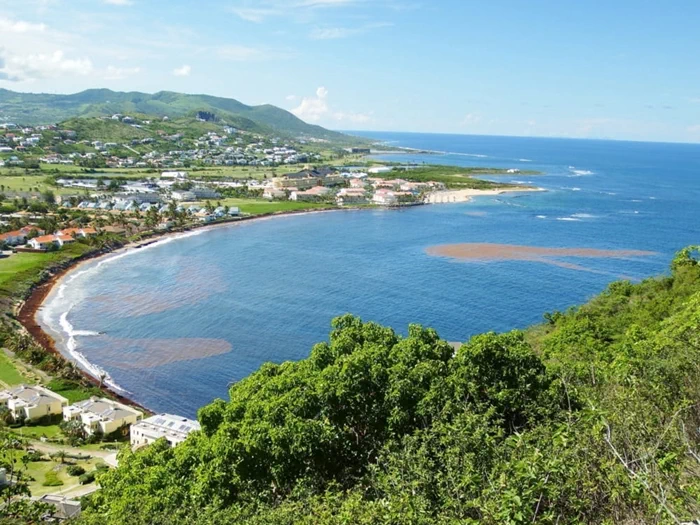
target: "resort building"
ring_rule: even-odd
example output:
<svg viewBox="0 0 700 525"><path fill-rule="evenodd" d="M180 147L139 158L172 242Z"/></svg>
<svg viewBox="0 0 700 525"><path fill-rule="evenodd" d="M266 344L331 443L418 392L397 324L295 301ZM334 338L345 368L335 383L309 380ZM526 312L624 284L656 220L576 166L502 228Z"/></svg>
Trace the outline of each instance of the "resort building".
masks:
<svg viewBox="0 0 700 525"><path fill-rule="evenodd" d="M15 421L19 420L32 421L46 416L59 415L68 404L67 399L41 386L18 385L19 386L0 392L0 407L6 407L10 412Z"/></svg>
<svg viewBox="0 0 700 525"><path fill-rule="evenodd" d="M30 240L28 244L33 248L37 250L46 250L55 245L59 247L75 242L74 238L72 236L59 233L52 235L47 235L36 237Z"/></svg>
<svg viewBox="0 0 700 525"><path fill-rule="evenodd" d="M22 227L21 229L0 234L0 244L5 244L13 246L24 244L27 242L27 237L33 232L39 235L43 235L45 231L32 226Z"/></svg>
<svg viewBox="0 0 700 525"><path fill-rule="evenodd" d="M85 238L95 236L98 232L94 228L90 227L86 227L84 228L70 228L64 229L58 232L59 235L70 236L74 238L81 237Z"/></svg>
<svg viewBox="0 0 700 525"><path fill-rule="evenodd" d="M336 201L339 206L343 206L351 204L362 204L368 202L367 195L366 191L362 188L342 188L336 196Z"/></svg>
<svg viewBox="0 0 700 525"><path fill-rule="evenodd" d="M290 196L290 200L295 201L315 201L320 200L324 197L330 194L332 190L326 187L322 186L315 186L305 191L295 191L291 192Z"/></svg>
<svg viewBox="0 0 700 525"><path fill-rule="evenodd" d="M141 420L142 416L141 412L129 406L104 398L93 397L88 400L82 401L63 408L63 421L81 420L86 435L97 433L107 435L126 425L134 424Z"/></svg>
<svg viewBox="0 0 700 525"><path fill-rule="evenodd" d="M170 445L174 446L185 440L185 439L190 432L201 429L200 424L196 421L170 414L159 414L143 420L136 424L131 426L130 431L130 441L133 448L137 448L152 443L158 439L165 438Z"/></svg>
<svg viewBox="0 0 700 525"><path fill-rule="evenodd" d="M55 506L55 511L50 514L52 515L44 517L45 521L61 522L65 520L76 518L81 514L81 502L58 494L47 494L37 498L37 501Z"/></svg>

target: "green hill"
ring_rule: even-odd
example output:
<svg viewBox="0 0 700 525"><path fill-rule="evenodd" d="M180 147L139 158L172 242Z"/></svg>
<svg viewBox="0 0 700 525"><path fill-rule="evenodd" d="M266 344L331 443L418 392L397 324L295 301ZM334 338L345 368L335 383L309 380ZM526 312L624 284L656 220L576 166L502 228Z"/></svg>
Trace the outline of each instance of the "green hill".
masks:
<svg viewBox="0 0 700 525"><path fill-rule="evenodd" d="M99 478L101 490L85 500L81 524L243 523L248 524L506 524L679 523L700 517L700 265L689 248L675 258L670 275L634 284L624 281L611 284L605 292L582 307L545 315L546 323L524 332L476 335L456 351L432 330L412 325L404 338L388 328L347 315L334 320L329 342L316 344L306 360L267 365L230 388L230 401L218 400L198 412L202 429L173 450L163 441L136 452L122 450L119 467Z"/></svg>
<svg viewBox="0 0 700 525"><path fill-rule="evenodd" d="M194 116L197 112L204 111L215 114L217 118L241 129L291 136L305 136L334 141L351 142L358 139L314 125L308 124L287 111L272 105L248 106L234 99L194 94L184 94L164 91L153 94L134 92L117 92L106 89L91 89L79 93L66 95L22 93L0 89L0 116L20 124L46 124L60 122L71 118L135 113L158 116L179 117Z"/></svg>

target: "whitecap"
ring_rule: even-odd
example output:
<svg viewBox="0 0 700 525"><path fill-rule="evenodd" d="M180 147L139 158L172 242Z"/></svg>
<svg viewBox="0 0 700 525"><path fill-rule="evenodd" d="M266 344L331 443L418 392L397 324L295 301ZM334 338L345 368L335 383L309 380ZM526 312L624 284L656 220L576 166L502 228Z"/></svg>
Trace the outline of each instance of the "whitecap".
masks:
<svg viewBox="0 0 700 525"><path fill-rule="evenodd" d="M548 217L545 215L537 215L536 218L541 219L545 219Z"/></svg>
<svg viewBox="0 0 700 525"><path fill-rule="evenodd" d="M97 379L103 378L103 383L113 389L123 393L130 393L114 381L110 375L104 369L88 360L85 355L77 350L78 346L76 337L99 336L99 332L84 330L75 330L73 326L67 318L68 314L74 305L72 305L59 317L59 323L64 332L68 337L66 344L66 348L69 354L84 370Z"/></svg>
<svg viewBox="0 0 700 525"><path fill-rule="evenodd" d="M572 214L571 218L572 217L579 218L596 218L597 216L591 214L585 213L575 213L577 214Z"/></svg>
<svg viewBox="0 0 700 525"><path fill-rule="evenodd" d="M559 217L555 220L561 221L576 222L580 222L581 220L580 218L576 218L576 217L571 216L569 217Z"/></svg>

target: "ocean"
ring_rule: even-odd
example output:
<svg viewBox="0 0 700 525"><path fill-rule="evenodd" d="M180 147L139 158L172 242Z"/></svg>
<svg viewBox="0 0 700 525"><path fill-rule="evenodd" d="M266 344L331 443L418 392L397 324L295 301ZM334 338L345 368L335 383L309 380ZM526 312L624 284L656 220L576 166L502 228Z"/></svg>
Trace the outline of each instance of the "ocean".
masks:
<svg viewBox="0 0 700 525"><path fill-rule="evenodd" d="M331 319L348 312L406 333L411 322L434 328L447 341L464 341L476 333L524 328L540 321L545 312L570 308L603 291L609 283L620 278L638 280L665 273L675 252L686 245L700 243L700 145L373 132L365 134L392 145L435 151L431 155L408 153L381 156L390 161L539 170L539 177L515 174L493 180L530 183L548 191L475 198L474 202L423 206L397 210L336 211L271 218L186 234L139 249L84 263L53 289L39 315L40 322L55 339L60 350L93 374L105 373L108 384L152 410L194 416L198 408L218 397L226 398L228 386L250 374L266 361L280 362L305 358L315 343L327 340ZM490 243L555 248L652 251L652 255L611 258L558 258L555 265L539 260L466 261L427 254L428 247L455 243Z"/></svg>

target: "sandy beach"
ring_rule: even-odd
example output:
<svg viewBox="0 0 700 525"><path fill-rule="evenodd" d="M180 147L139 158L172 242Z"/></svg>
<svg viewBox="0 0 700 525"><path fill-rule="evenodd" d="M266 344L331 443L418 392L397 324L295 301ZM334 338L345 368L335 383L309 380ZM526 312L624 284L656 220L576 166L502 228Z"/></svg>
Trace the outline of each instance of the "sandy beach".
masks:
<svg viewBox="0 0 700 525"><path fill-rule="evenodd" d="M483 196L492 196L515 192L529 192L546 191L545 189L532 187L513 187L513 188L489 190L470 189L452 190L444 190L431 192L426 195L425 202L431 204L466 202L471 201L474 197Z"/></svg>

